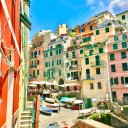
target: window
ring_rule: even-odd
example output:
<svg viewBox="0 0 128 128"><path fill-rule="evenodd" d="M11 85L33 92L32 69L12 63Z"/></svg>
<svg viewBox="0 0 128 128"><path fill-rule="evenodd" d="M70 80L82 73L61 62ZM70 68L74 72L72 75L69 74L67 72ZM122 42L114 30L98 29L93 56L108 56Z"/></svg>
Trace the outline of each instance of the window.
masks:
<svg viewBox="0 0 128 128"><path fill-rule="evenodd" d="M37 60L37 65L39 65L39 60Z"/></svg>
<svg viewBox="0 0 128 128"><path fill-rule="evenodd" d="M58 48L56 51L56 55L58 55Z"/></svg>
<svg viewBox="0 0 128 128"><path fill-rule="evenodd" d="M70 76L70 73L67 73L67 78L71 77Z"/></svg>
<svg viewBox="0 0 128 128"><path fill-rule="evenodd" d="M126 34L122 34L122 40L126 40L127 39L127 35Z"/></svg>
<svg viewBox="0 0 128 128"><path fill-rule="evenodd" d="M69 67L69 62L66 63L67 67Z"/></svg>
<svg viewBox="0 0 128 128"><path fill-rule="evenodd" d="M115 78L114 79L114 84L118 85L118 77L117 77Z"/></svg>
<svg viewBox="0 0 128 128"><path fill-rule="evenodd" d="M37 70L37 75L39 75L39 70Z"/></svg>
<svg viewBox="0 0 128 128"><path fill-rule="evenodd" d="M89 52L89 55L93 55L93 50L92 48Z"/></svg>
<svg viewBox="0 0 128 128"><path fill-rule="evenodd" d="M107 27L106 29L105 27L105 32L108 33L109 31L109 27Z"/></svg>
<svg viewBox="0 0 128 128"><path fill-rule="evenodd" d="M116 68L114 63L112 66L111 64L111 72L116 72Z"/></svg>
<svg viewBox="0 0 128 128"><path fill-rule="evenodd" d="M93 26L90 26L90 30L93 30Z"/></svg>
<svg viewBox="0 0 128 128"><path fill-rule="evenodd" d="M122 48L126 48L127 46L126 42L122 42Z"/></svg>
<svg viewBox="0 0 128 128"><path fill-rule="evenodd" d="M96 35L99 35L99 30L96 30Z"/></svg>
<svg viewBox="0 0 128 128"><path fill-rule="evenodd" d="M49 68L50 66L50 60L49 62Z"/></svg>
<svg viewBox="0 0 128 128"><path fill-rule="evenodd" d="M114 41L118 41L118 36L116 34L114 37Z"/></svg>
<svg viewBox="0 0 128 128"><path fill-rule="evenodd" d="M46 53L46 57L48 57L48 53Z"/></svg>
<svg viewBox="0 0 128 128"><path fill-rule="evenodd" d="M54 66L54 60L52 60L52 66Z"/></svg>
<svg viewBox="0 0 128 128"><path fill-rule="evenodd" d="M47 75L46 71L45 73L44 71L44 77L48 76Z"/></svg>
<svg viewBox="0 0 128 128"><path fill-rule="evenodd" d="M103 48L99 48L99 53L103 53Z"/></svg>
<svg viewBox="0 0 128 128"><path fill-rule="evenodd" d="M83 54L83 49L80 49L80 54Z"/></svg>
<svg viewBox="0 0 128 128"><path fill-rule="evenodd" d="M90 41L90 37L86 37L84 38L83 39L83 43Z"/></svg>
<svg viewBox="0 0 128 128"><path fill-rule="evenodd" d="M121 77L121 83L124 84L128 84L128 77Z"/></svg>
<svg viewBox="0 0 128 128"><path fill-rule="evenodd" d="M61 58L59 61L59 65L61 65Z"/></svg>
<svg viewBox="0 0 128 128"><path fill-rule="evenodd" d="M98 82L97 84L97 88L100 89L102 89L101 84L101 82Z"/></svg>
<svg viewBox="0 0 128 128"><path fill-rule="evenodd" d="M81 28L81 32L84 32L86 30L83 28Z"/></svg>
<svg viewBox="0 0 128 128"><path fill-rule="evenodd" d="M76 41L73 41L73 44L76 44Z"/></svg>
<svg viewBox="0 0 128 128"><path fill-rule="evenodd" d="M94 87L93 83L90 83L90 90L93 90L94 88Z"/></svg>
<svg viewBox="0 0 128 128"><path fill-rule="evenodd" d="M59 49L59 54L61 54L61 49Z"/></svg>
<svg viewBox="0 0 128 128"><path fill-rule="evenodd" d="M75 51L72 52L72 57L75 58L76 56Z"/></svg>
<svg viewBox="0 0 128 128"><path fill-rule="evenodd" d="M113 85L114 83L113 78L110 78L110 84Z"/></svg>
<svg viewBox="0 0 128 128"><path fill-rule="evenodd" d="M110 53L110 60L115 60L115 56L113 52L111 55Z"/></svg>
<svg viewBox="0 0 128 128"><path fill-rule="evenodd" d="M68 52L67 54L66 52L66 58L70 57L69 56Z"/></svg>
<svg viewBox="0 0 128 128"><path fill-rule="evenodd" d="M124 51L125 52L121 52L121 58L123 59L127 58L126 52Z"/></svg>
<svg viewBox="0 0 128 128"><path fill-rule="evenodd" d="M59 76L61 76L61 70L59 70Z"/></svg>
<svg viewBox="0 0 128 128"><path fill-rule="evenodd" d="M50 46L50 49L53 49L53 46Z"/></svg>
<svg viewBox="0 0 128 128"><path fill-rule="evenodd" d="M45 62L45 67L48 67L48 62Z"/></svg>
<svg viewBox="0 0 128 128"><path fill-rule="evenodd" d="M51 51L50 54L51 57L53 55Z"/></svg>
<svg viewBox="0 0 128 128"><path fill-rule="evenodd" d="M117 44L113 44L113 50L117 50L118 49L118 45Z"/></svg>
<svg viewBox="0 0 128 128"><path fill-rule="evenodd" d="M127 63L122 63L122 67L123 71L127 71L128 70L128 66Z"/></svg>
<svg viewBox="0 0 128 128"><path fill-rule="evenodd" d="M100 74L100 68L96 68L96 74Z"/></svg>
<svg viewBox="0 0 128 128"><path fill-rule="evenodd" d="M122 20L126 19L125 18L125 15L122 15Z"/></svg>
<svg viewBox="0 0 128 128"><path fill-rule="evenodd" d="M85 64L89 64L89 58L85 58Z"/></svg>

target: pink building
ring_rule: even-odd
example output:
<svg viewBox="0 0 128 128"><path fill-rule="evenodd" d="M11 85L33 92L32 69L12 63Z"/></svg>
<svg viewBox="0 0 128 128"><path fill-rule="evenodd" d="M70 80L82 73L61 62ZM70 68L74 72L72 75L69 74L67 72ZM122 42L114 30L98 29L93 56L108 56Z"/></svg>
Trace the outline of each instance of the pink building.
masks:
<svg viewBox="0 0 128 128"><path fill-rule="evenodd" d="M128 102L126 101L128 98L128 32L125 32L125 33L114 35L109 36L109 43L107 44L108 52L108 60L109 70L110 82L112 93L113 102L114 101L121 101Z"/></svg>

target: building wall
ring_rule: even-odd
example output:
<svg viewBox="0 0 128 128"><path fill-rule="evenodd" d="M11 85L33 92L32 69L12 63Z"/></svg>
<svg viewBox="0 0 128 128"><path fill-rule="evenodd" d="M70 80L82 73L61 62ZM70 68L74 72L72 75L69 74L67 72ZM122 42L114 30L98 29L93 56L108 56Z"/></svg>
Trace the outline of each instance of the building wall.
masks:
<svg viewBox="0 0 128 128"><path fill-rule="evenodd" d="M2 99L2 103L0 103L0 115L3 115L1 116L0 117L0 126L1 128L4 124L5 127L10 127L10 128L15 125L14 124L13 120L15 120L17 118L18 120L18 114L14 119L13 118L14 113L18 112L19 108L19 80L20 76L19 71L17 72L15 72L11 69L9 67L2 55L0 62L0 69L2 74L3 74L0 78L1 79L0 82L0 98ZM6 3L10 18L11 18L11 22L13 25L13 30L14 28L16 38L18 43L18 47L21 48L20 45L20 32L19 28L20 18L20 1L16 1L16 5L14 9L14 2L11 0L5 0ZM2 37L6 46L6 47L10 48L8 51L5 47L1 49L7 52L5 53L6 57L10 54L10 50L12 48L16 49L10 30L7 23L7 26L4 31L3 34L4 36ZM6 22L5 18L6 19L1 2L0 3L0 28L3 30L4 27ZM14 64L17 69L20 64L20 59L17 50L14 53L13 49L11 54L12 62L14 58Z"/></svg>
<svg viewBox="0 0 128 128"><path fill-rule="evenodd" d="M117 40L119 41L114 41L114 35L113 35L109 37L109 42L107 46L108 48L108 58L109 68L110 80L111 82L111 78L118 78L118 83L113 83L111 86L112 92L116 92L116 99L122 101L123 95L124 93L128 93L128 88L127 90L128 82L123 84L122 85L121 78L122 77L128 77L128 70L124 71L123 71L122 67L122 63L127 63L128 65L127 61L128 63L128 49L127 51L128 44L126 43L127 47L126 45L126 48L122 48L122 42L123 42L122 38L122 34L127 34L127 38L128 37L128 33L124 33L117 35L119 39ZM111 65L114 64L115 64L116 70L117 71L113 72L111 70ZM123 58L122 60L121 53L122 52L126 52L126 58ZM117 43L118 49L116 50L113 49L113 44L116 43ZM110 60L110 54L114 53L112 54L114 54L115 58L114 60ZM125 39L124 41L128 42L126 41Z"/></svg>
<svg viewBox="0 0 128 128"><path fill-rule="evenodd" d="M119 19L122 23L126 25L128 31L128 11L125 12L121 13L117 15L116 14L117 19ZM122 16L125 15L125 19L122 19Z"/></svg>

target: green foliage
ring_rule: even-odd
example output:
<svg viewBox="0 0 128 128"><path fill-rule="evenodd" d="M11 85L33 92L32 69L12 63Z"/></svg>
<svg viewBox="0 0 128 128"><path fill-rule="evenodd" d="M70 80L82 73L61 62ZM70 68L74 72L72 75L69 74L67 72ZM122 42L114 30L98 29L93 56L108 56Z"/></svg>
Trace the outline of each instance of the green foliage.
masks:
<svg viewBox="0 0 128 128"><path fill-rule="evenodd" d="M101 113L100 114L96 113L94 115L93 113L90 117L90 119L92 119L100 122L108 125L111 125L111 119L112 115L111 114Z"/></svg>

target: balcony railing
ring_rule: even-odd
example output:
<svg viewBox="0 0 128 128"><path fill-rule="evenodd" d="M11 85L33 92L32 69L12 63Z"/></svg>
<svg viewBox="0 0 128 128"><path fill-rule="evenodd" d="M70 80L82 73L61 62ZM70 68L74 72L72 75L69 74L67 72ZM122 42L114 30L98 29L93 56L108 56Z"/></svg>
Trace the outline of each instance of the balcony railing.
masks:
<svg viewBox="0 0 128 128"><path fill-rule="evenodd" d="M70 67L69 65L69 70L77 70L78 68L78 66L76 65L71 65Z"/></svg>
<svg viewBox="0 0 128 128"><path fill-rule="evenodd" d="M73 77L69 77L68 80L78 80L78 76L71 76Z"/></svg>
<svg viewBox="0 0 128 128"><path fill-rule="evenodd" d="M94 80L94 76L93 78L90 74L86 74L86 76L81 78L81 80Z"/></svg>
<svg viewBox="0 0 128 128"><path fill-rule="evenodd" d="M30 68L36 68L36 65L31 65Z"/></svg>
<svg viewBox="0 0 128 128"><path fill-rule="evenodd" d="M96 60L98 61L92 61L91 64L92 67L100 66L104 66L105 65L104 61L100 60Z"/></svg>

